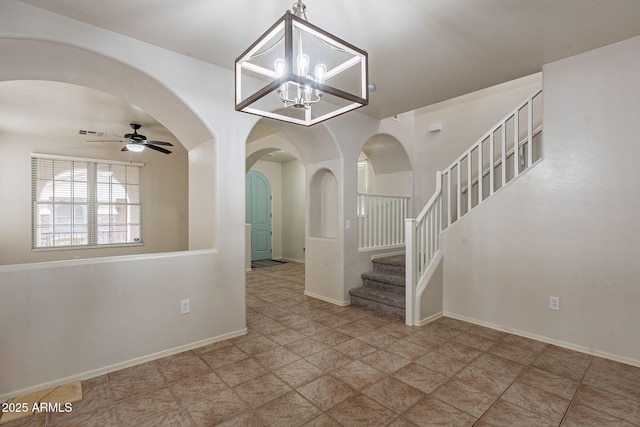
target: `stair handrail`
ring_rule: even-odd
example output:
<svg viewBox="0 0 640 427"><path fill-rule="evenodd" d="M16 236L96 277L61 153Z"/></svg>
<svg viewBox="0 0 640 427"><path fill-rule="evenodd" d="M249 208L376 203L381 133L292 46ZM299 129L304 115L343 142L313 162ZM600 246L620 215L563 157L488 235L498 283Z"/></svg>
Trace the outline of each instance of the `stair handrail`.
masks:
<svg viewBox="0 0 640 427"><path fill-rule="evenodd" d="M460 208L461 180L461 162L467 157L467 186L473 185L471 159L472 152L478 148L478 171L484 177L484 165L482 151L482 143L487 139L491 142L489 155L490 191L489 196L493 194L494 170L496 163L502 166L502 188L506 183L506 160L507 156L505 132L507 122L514 116L514 150L509 154L515 156L514 165L519 165L519 147L527 141L527 169L532 166L533 148L533 136L541 130L541 126L533 130L533 101L542 91L541 86L528 97L466 150L448 166L441 171L436 172L436 189L432 196L416 218L406 218L405 223L405 253L406 275L405 283L406 307L406 324L411 326L415 323L416 299L418 292L418 286L426 276L440 251L439 236L443 229L451 224L451 175L453 168L457 166L458 198L457 208L458 212L456 219L461 216ZM525 140L522 144L519 135L519 123L517 119L520 111L527 106L527 130ZM447 224L443 223L442 187L445 173L448 181ZM500 129L502 145L501 156L496 162L493 146L494 134ZM478 204L482 203L482 180L479 179ZM468 212L471 208L471 191L468 191ZM514 170L514 178L519 172L517 166Z"/></svg>
<svg viewBox="0 0 640 427"><path fill-rule="evenodd" d="M414 315L417 290L417 285L426 273L439 252L439 235L442 230L442 172L436 171L436 188L434 193L420 213L416 218L406 218L405 223L405 239L406 243L405 260L406 269L405 286L405 303L406 313L405 320L406 324L412 326L414 322Z"/></svg>

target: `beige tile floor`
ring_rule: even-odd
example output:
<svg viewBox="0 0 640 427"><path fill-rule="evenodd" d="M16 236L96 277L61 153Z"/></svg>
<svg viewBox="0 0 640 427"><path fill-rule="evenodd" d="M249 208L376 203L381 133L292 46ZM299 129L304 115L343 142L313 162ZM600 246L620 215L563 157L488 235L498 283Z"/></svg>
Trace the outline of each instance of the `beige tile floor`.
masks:
<svg viewBox="0 0 640 427"><path fill-rule="evenodd" d="M625 426L640 425L640 369L445 317L422 327L406 327L403 322L354 307L341 307L303 296L304 265L292 263L257 269L247 275L247 315L249 334L82 382L84 398L67 414L41 414L7 426L210 426L431 426Z"/></svg>

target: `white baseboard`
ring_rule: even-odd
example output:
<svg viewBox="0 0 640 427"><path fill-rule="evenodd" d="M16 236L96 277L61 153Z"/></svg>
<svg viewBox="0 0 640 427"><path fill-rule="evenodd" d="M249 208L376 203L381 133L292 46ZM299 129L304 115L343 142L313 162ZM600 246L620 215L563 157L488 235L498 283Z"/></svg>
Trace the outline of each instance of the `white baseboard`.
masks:
<svg viewBox="0 0 640 427"><path fill-rule="evenodd" d="M422 326L432 322L442 317L443 317L443 312L440 312L433 315L415 322L415 326Z"/></svg>
<svg viewBox="0 0 640 427"><path fill-rule="evenodd" d="M111 372L137 365L154 360L200 347L217 342L244 335L249 331L245 328L240 330L184 345L122 362L89 371L76 374L66 377L14 391L0 395L0 403L14 397L16 397L79 380L84 380L107 374Z"/></svg>
<svg viewBox="0 0 640 427"><path fill-rule="evenodd" d="M345 301L341 301L332 299L321 295L306 291L305 290L304 295L308 296L340 306L346 306L350 305L350 301L349 300Z"/></svg>
<svg viewBox="0 0 640 427"><path fill-rule="evenodd" d="M290 258L281 258L281 260L286 261L298 263L304 264L305 262L305 260L301 260Z"/></svg>
<svg viewBox="0 0 640 427"><path fill-rule="evenodd" d="M640 360L630 358L579 345L560 340L558 340L544 336L502 326L450 312L443 312L444 316L471 323L481 326L539 341L587 354L618 362L636 367L640 367Z"/></svg>

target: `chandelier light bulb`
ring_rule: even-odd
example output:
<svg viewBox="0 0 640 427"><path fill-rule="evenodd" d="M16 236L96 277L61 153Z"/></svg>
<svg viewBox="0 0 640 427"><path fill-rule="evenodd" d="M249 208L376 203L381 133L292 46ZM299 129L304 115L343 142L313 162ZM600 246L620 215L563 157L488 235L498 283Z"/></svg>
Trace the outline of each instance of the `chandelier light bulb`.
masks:
<svg viewBox="0 0 640 427"><path fill-rule="evenodd" d="M315 78L317 82L323 84L325 80L327 71L327 68L325 64L320 63L316 65L315 70Z"/></svg>
<svg viewBox="0 0 640 427"><path fill-rule="evenodd" d="M282 78L280 77L284 76L285 70L285 61L281 58L279 58L274 61L274 68L277 78Z"/></svg>
<svg viewBox="0 0 640 427"><path fill-rule="evenodd" d="M297 60L298 75L303 76L307 76L309 65L310 60L308 55L302 53L298 55Z"/></svg>

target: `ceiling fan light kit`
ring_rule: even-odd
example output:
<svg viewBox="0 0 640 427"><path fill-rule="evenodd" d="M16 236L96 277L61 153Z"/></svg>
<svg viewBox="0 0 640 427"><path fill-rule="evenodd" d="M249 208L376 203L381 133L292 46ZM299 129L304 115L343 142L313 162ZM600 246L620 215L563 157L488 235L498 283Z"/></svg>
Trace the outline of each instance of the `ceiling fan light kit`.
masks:
<svg viewBox="0 0 640 427"><path fill-rule="evenodd" d="M310 126L368 104L369 91L368 78L368 56L367 52L309 23L306 18L305 5L299 0L293 6L292 11L288 11L245 51L235 60L235 110L306 126Z"/></svg>

